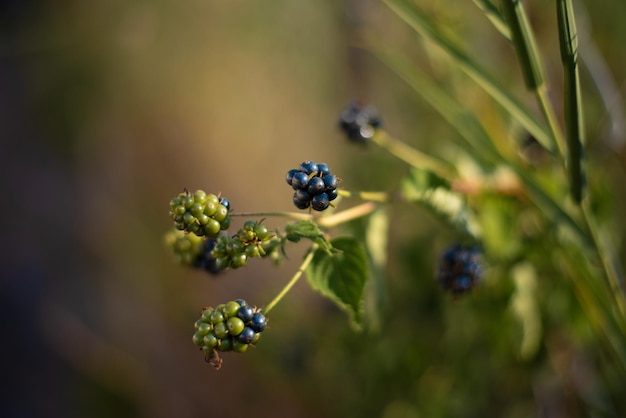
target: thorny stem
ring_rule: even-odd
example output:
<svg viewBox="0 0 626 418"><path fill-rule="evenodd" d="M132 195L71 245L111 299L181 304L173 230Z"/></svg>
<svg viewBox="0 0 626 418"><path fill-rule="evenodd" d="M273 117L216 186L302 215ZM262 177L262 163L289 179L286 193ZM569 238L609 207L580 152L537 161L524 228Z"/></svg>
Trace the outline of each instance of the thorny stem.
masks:
<svg viewBox="0 0 626 418"><path fill-rule="evenodd" d="M262 309L262 313L265 315L286 295L297 282L308 267L314 257L315 251L318 247L315 243L311 248L300 267L288 283L274 299Z"/></svg>

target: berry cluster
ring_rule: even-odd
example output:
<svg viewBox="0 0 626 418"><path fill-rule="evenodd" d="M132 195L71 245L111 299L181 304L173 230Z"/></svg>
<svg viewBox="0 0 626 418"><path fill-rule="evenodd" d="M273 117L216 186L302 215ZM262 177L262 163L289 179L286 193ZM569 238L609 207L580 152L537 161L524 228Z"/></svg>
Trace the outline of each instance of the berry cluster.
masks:
<svg viewBox="0 0 626 418"><path fill-rule="evenodd" d="M180 265L191 267L196 265L198 259L200 258L204 251L205 244L203 239L193 234L187 234L182 231L176 230L172 230L165 235L165 242L172 250Z"/></svg>
<svg viewBox="0 0 626 418"><path fill-rule="evenodd" d="M337 190L338 182L338 178L332 174L328 165L323 163L316 163L308 159L302 163L298 169L293 169L288 171L286 177L286 181L295 191L293 198L293 202L296 207L300 209L305 209L310 207L317 211L322 211L329 207L331 201L337 198L338 194Z"/></svg>
<svg viewBox="0 0 626 418"><path fill-rule="evenodd" d="M185 190L185 192L181 193L170 201L170 215L173 220L176 229L193 233L198 236L206 236L210 238L217 237L220 231L228 229L231 221L229 214L230 204L227 199L219 197L213 194L206 194L203 190L198 190L192 194Z"/></svg>
<svg viewBox="0 0 626 418"><path fill-rule="evenodd" d="M358 102L353 102L342 112L339 121L339 126L344 132L349 140L360 142L365 142L373 137L376 128L381 127L381 121L375 109L371 106L363 107Z"/></svg>
<svg viewBox="0 0 626 418"><path fill-rule="evenodd" d="M220 270L228 268L237 268L245 266L249 258L266 256L266 252L263 246L269 243L271 237L267 227L260 222L246 221L241 229L232 237L226 236L222 236L218 238L210 254L210 256L214 259L216 268Z"/></svg>
<svg viewBox="0 0 626 418"><path fill-rule="evenodd" d="M217 352L235 351L241 353L247 351L248 347L257 343L267 325L267 319L260 310L249 305L244 300L236 300L219 305L215 308L204 308L200 317L194 324L195 333L192 338L194 344L199 347L205 354L205 360L219 369L222 362Z"/></svg>
<svg viewBox="0 0 626 418"><path fill-rule="evenodd" d="M468 292L475 286L482 276L483 268L480 250L476 247L465 247L459 244L457 244L444 251L440 259L436 276L437 280L443 289L457 295Z"/></svg>

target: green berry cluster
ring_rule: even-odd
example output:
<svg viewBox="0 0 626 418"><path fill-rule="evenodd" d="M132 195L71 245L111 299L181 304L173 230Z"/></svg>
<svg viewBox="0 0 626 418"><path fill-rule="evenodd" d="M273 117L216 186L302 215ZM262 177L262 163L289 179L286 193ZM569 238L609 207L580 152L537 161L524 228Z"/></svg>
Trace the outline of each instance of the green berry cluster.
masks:
<svg viewBox="0 0 626 418"><path fill-rule="evenodd" d="M170 201L170 216L174 221L174 225L176 229L192 233L198 236L205 236L211 238L217 237L221 230L226 230L230 225L231 219L229 215L229 206L223 204L219 197L213 194L208 194L201 190L197 190L192 194L186 190Z"/></svg>
<svg viewBox="0 0 626 418"><path fill-rule="evenodd" d="M261 257L267 254L263 246L270 243L271 236L266 226L259 222L249 220L245 222L242 228L233 237L223 236L219 237L213 250L211 256L215 259L216 265L219 269L233 268L237 268L245 266L249 258Z"/></svg>
<svg viewBox="0 0 626 418"><path fill-rule="evenodd" d="M203 254L205 246L205 241L204 239L193 234L188 234L179 230L172 230L165 235L165 244L171 248L179 263L184 266L193 267L197 264L199 257Z"/></svg>
<svg viewBox="0 0 626 418"><path fill-rule="evenodd" d="M214 308L204 308L200 317L194 324L195 332L192 337L193 343L205 353L205 360L219 369L221 362L218 352L234 351L240 353L247 351L248 347L257 343L261 337L261 332L266 329L267 319L259 309L249 305L243 300L239 299L225 304L221 304Z"/></svg>

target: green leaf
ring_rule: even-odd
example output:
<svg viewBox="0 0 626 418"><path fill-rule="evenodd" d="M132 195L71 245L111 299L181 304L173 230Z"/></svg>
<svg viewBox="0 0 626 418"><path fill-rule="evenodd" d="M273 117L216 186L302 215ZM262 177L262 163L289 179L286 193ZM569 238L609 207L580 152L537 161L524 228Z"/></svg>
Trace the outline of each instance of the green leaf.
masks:
<svg viewBox="0 0 626 418"><path fill-rule="evenodd" d="M362 302L364 291L364 287L368 278L367 254L362 244L352 237L340 237L330 241L334 251L332 253L321 249L316 250L312 261L307 270L307 280L312 288L335 303L350 315L351 323L355 328L360 329L363 317L363 309Z"/></svg>
<svg viewBox="0 0 626 418"><path fill-rule="evenodd" d="M314 222L307 220L299 221L292 222L286 225L285 230L287 239L292 242L298 242L303 238L311 240L315 243L324 251L328 252L331 250L332 246L325 237L323 233Z"/></svg>

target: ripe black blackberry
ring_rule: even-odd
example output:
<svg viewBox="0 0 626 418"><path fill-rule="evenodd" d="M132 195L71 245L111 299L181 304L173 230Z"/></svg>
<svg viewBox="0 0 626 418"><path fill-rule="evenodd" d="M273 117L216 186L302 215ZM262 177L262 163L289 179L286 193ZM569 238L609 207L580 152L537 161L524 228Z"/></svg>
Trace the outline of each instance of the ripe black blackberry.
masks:
<svg viewBox="0 0 626 418"><path fill-rule="evenodd" d="M365 142L372 138L375 132L375 129L381 126L381 121L375 109L370 106L364 106L357 102L352 102L349 106L344 109L339 118L339 126L343 131L349 140L357 142Z"/></svg>
<svg viewBox="0 0 626 418"><path fill-rule="evenodd" d="M455 295L459 295L468 292L480 281L483 272L482 255L480 249L475 246L464 246L459 243L450 247L443 252L440 258L436 274L436 278L441 287Z"/></svg>
<svg viewBox="0 0 626 418"><path fill-rule="evenodd" d="M322 211L330 206L330 202L337 197L338 178L332 173L328 165L323 163L316 163L308 159L302 163L298 169L289 170L286 175L286 182L294 189L293 202L296 207L300 209L304 209L311 208L317 211Z"/></svg>

